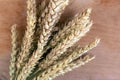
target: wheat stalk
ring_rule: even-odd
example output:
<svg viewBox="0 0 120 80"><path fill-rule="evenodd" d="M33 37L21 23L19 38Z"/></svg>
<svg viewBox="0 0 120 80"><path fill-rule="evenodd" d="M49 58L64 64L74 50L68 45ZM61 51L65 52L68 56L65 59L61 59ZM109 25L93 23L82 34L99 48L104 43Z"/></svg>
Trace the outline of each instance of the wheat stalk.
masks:
<svg viewBox="0 0 120 80"><path fill-rule="evenodd" d="M21 53L20 51L19 56L17 60L17 68L19 71L21 67L22 69L22 66L24 66L26 61L28 60L30 52L32 41L33 43L33 36L35 31L36 21L36 0L27 0L27 31L26 29L25 34L23 39L23 43L21 47Z"/></svg>
<svg viewBox="0 0 120 80"><path fill-rule="evenodd" d="M49 78L50 77L57 73L57 72L61 70L67 66L69 65L69 63L80 56L81 56L85 53L92 49L92 48L96 47L99 42L99 39L96 40L88 45L87 45L83 48L79 49L81 50L76 50L71 53L73 54L71 54L58 62L54 65L50 67L49 66L46 70L45 68L45 71L41 73L38 77L33 79L34 80L38 79L37 80L43 79L41 80L48 80Z"/></svg>
<svg viewBox="0 0 120 80"><path fill-rule="evenodd" d="M39 70L46 68L46 67L51 65L53 62L55 60L62 54L67 50L67 48L71 47L72 45L78 41L81 37L85 35L86 32L88 32L92 24L92 23L89 19L89 17L91 10L89 9L87 10L77 17L71 22L69 23L67 27L70 27L68 28L67 29L65 25L65 29L64 29L57 34L59 35L55 35L55 42L58 41L58 38L64 37L66 38L63 38L62 42L58 43L60 44L58 45L53 49L52 50L47 56L46 59L43 60L42 63L39 64ZM58 36L60 37L57 37ZM54 46L54 43L53 44Z"/></svg>
<svg viewBox="0 0 120 80"><path fill-rule="evenodd" d="M12 37L12 51L11 55L10 66L9 65L10 70L9 75L10 73L10 80L13 80L15 78L16 66L17 54L19 49L18 36L16 29L16 25L13 25L11 31L12 35L11 39Z"/></svg>
<svg viewBox="0 0 120 80"><path fill-rule="evenodd" d="M50 77L49 76L49 80L52 80L58 76L63 75L68 72L73 70L74 69L79 67L87 63L95 58L95 56L91 55L86 55L83 57L81 57L77 59L72 61L72 62L68 64L69 65L63 68L63 69L58 71L57 73Z"/></svg>
<svg viewBox="0 0 120 80"><path fill-rule="evenodd" d="M40 34L40 38L38 42L38 47L37 49L33 54L29 60L23 68L21 72L18 76L18 80L24 80L28 77L31 72L32 68L33 69L37 62L40 58L42 55L43 48L48 40L48 38L51 32L51 30L54 25L57 21L58 20L59 20L61 14L65 7L68 3L68 0L56 0L58 1L54 0L50 0L48 7L45 7L47 8L43 11L42 16L39 20L41 23L38 24L42 27L42 30Z"/></svg>

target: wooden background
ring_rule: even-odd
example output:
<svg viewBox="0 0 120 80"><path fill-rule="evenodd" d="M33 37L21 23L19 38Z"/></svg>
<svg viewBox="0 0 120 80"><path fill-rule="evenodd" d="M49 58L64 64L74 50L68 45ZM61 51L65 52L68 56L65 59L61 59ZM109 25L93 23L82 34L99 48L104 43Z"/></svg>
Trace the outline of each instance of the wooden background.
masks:
<svg viewBox="0 0 120 80"><path fill-rule="evenodd" d="M101 42L98 47L89 52L96 55L96 59L89 63L84 66L74 70L74 71L68 73L63 76L58 77L56 80L120 80L120 0L71 0L70 3L70 4L66 9L64 15L63 15L61 20L65 19L74 15L78 12L80 12L84 9L92 6L93 10L91 17L94 22L94 24L90 32L81 40L78 42L82 45L84 45L94 40L94 38L101 38ZM18 24L19 29L22 34L22 30L25 28L26 22L26 0L0 0L0 80L9 80L8 73L8 69L10 54L10 50L11 46L10 41L10 31L11 25L15 23Z"/></svg>

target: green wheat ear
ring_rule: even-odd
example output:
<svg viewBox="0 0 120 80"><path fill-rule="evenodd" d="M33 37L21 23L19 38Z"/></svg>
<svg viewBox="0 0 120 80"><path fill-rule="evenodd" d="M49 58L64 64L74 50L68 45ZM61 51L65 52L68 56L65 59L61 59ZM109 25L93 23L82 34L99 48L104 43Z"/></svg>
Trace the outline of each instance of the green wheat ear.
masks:
<svg viewBox="0 0 120 80"><path fill-rule="evenodd" d="M98 39L82 48L81 47L81 46L74 44L77 42L89 31L92 25L92 22L90 18L91 8L87 9L81 13L80 13L72 19L67 21L67 23L63 24L59 24L62 28L58 28L58 24L60 18L62 13L64 12L65 8L69 3L69 0L49 0L49 2L46 1L48 0L43 0L40 5L36 3L36 0L27 0L27 24L26 28L25 33L22 39L22 43L20 45L19 42L18 37L19 37L16 29L16 25L13 25L12 30L11 28L12 36L12 50L10 64L10 72L9 70L10 76L10 80L52 80L58 76L59 76L72 70L90 61L96 57L92 56L90 55L92 54L87 54L88 51L97 46L100 41L100 39ZM53 34L51 33L55 31L55 28L57 28L57 32ZM32 48L35 47L37 48Z"/></svg>

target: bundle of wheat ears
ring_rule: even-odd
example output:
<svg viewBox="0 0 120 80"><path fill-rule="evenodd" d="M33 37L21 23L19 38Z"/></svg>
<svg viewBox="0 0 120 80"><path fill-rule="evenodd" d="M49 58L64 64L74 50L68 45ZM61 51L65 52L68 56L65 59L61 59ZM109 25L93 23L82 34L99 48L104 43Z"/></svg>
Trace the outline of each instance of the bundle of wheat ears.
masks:
<svg viewBox="0 0 120 80"><path fill-rule="evenodd" d="M75 43L79 41L90 29L92 25L92 21L90 19L91 8L85 10L81 13L79 13L73 18L69 20L69 19L64 23L59 23L59 18L60 20L61 15L64 11L65 7L69 4L69 0L49 0L49 2L46 1L48 0L43 0L40 4L36 4L36 0L27 0L27 24L25 32L21 42L20 43L19 36L19 35L16 29L16 25L13 25L11 30L12 34L12 49L10 65L10 72L9 70L10 76L10 80L52 80L58 76L59 76L76 68L90 61L96 57L91 54L87 54L86 52L87 52L93 48L96 47L100 40L98 39L97 39L84 47L82 47Z"/></svg>

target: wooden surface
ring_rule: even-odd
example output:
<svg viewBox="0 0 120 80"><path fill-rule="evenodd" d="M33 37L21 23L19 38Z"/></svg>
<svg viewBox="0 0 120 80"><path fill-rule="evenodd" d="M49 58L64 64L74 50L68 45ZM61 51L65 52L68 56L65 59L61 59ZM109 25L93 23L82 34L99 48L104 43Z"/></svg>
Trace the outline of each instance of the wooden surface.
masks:
<svg viewBox="0 0 120 80"><path fill-rule="evenodd" d="M120 0L71 0L70 4L65 11L62 20L72 16L76 14L77 12L81 12L84 8L91 7L93 8L92 16L91 17L94 22L94 24L90 32L81 40L78 42L82 45L84 45L93 40L97 37L97 38L101 38L101 42L98 47L89 52L96 55L96 59L84 66L74 70L74 71L68 73L63 76L58 77L56 80L120 80L120 36ZM26 16L26 5L25 0L0 0L0 80L9 80L8 77L8 69L10 53L10 47L11 49L10 42L10 26L15 23L19 25L18 26L21 33L26 24L25 20Z"/></svg>

